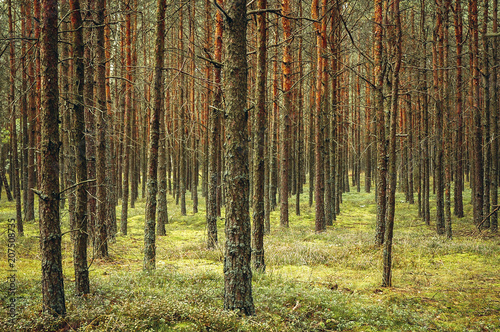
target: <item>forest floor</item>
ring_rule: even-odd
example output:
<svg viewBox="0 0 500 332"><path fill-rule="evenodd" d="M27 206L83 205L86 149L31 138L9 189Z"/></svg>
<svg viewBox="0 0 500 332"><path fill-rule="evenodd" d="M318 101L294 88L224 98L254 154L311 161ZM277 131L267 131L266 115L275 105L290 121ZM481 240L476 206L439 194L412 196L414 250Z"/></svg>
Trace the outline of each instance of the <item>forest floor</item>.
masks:
<svg viewBox="0 0 500 332"><path fill-rule="evenodd" d="M118 235L115 242L110 244L110 258L105 260L93 259L89 249L91 293L84 297L75 296L71 238L68 232L63 237L63 261L67 311L66 318L54 319L41 313L40 259L37 223L26 224L26 237L16 239L16 319L8 321L8 295L7 220L15 216L14 204L2 198L0 204L0 330L31 331L347 331L500 331L500 237L491 235L488 230L479 235L472 224L470 205L466 205L466 218L453 220L454 236L452 241L436 235L434 225L426 226L417 216L417 206L404 203L404 195L397 195L393 258L393 288L381 288L382 250L373 245L376 210L374 194L358 193L352 191L344 196L340 214L332 227L322 234L314 233L314 209L308 206L307 190L302 197L301 216L294 216L295 206L290 200L290 229L279 229L279 211L271 214L271 234L265 237L266 272L253 274L253 294L256 310L256 316L244 317L223 310L223 220L219 221L219 249L210 251L205 249L206 235L204 206L200 203L200 212L182 217L179 209L169 196L169 222L166 236L157 238L157 270L151 273L142 272L142 255L145 202L141 198L129 212L129 236ZM67 210L61 215L63 233L69 231Z"/></svg>

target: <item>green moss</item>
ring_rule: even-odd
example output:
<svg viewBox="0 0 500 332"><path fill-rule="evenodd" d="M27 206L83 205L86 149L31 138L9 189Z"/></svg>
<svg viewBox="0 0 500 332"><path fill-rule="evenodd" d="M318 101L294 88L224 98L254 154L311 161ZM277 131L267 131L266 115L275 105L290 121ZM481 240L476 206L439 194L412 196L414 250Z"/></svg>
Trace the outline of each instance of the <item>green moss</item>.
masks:
<svg viewBox="0 0 500 332"><path fill-rule="evenodd" d="M63 260L68 314L64 321L41 315L41 300L38 223L26 224L26 236L17 240L17 305L18 315L15 327L8 327L6 310L0 311L0 330L11 328L21 331L66 329L96 331L324 331L340 330L361 331L425 331L430 329L446 331L494 331L500 324L500 239L487 233L478 237L471 223L470 208L463 220L453 220L454 237L452 241L437 236L433 226L427 227L417 216L417 206L402 202L405 196L398 194L395 226L393 288L381 289L381 249L373 245L376 207L373 194L351 192L345 194L340 214L326 233L314 234L314 207L308 207L308 195L301 195L301 216L296 216L290 206L290 229L279 228L279 210L271 213L271 234L265 237L266 273L254 272L253 288L257 316L246 318L222 310L223 290L223 220L219 220L219 248L207 251L204 206L200 198L200 212L194 216L188 199L188 216L181 216L179 207L168 197L170 223L166 225L167 235L157 238L157 270L147 273L142 271L142 257L145 202L141 198L129 212L129 236L116 236L116 241L110 245L110 260L92 260L92 248L89 248L91 291L88 297L76 297L73 291L73 265L71 239L69 232L63 236ZM6 250L0 252L0 307L6 308L8 287L6 280L7 261ZM14 215L14 203L1 200L0 207L0 230L7 230L7 219ZM62 232L68 232L67 212L62 210ZM7 240L4 234L0 239L0 246L6 248Z"/></svg>

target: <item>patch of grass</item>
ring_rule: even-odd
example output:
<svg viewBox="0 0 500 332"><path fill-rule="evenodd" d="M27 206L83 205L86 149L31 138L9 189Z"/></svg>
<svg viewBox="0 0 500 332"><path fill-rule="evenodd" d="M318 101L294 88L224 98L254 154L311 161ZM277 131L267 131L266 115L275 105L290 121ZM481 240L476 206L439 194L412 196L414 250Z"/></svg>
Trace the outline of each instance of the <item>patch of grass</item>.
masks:
<svg viewBox="0 0 500 332"><path fill-rule="evenodd" d="M157 270L147 273L142 271L142 256L145 201L141 198L129 212L128 236L116 236L116 241L110 244L110 259L95 261L89 247L91 294L83 297L75 296L73 289L73 263L70 233L63 236L63 264L68 315L58 320L41 313L40 260L38 238L38 223L26 223L26 236L17 240L17 318L14 326L8 325L6 309L0 310L0 330L27 331L73 330L78 331L333 331L341 330L356 331L496 331L500 325L500 238L486 233L479 235L474 233L469 208L465 219L453 221L454 237L451 241L436 235L434 226L426 226L417 216L417 207L404 202L404 195L397 195L393 269L393 288L381 288L381 249L373 245L376 207L373 194L350 192L345 194L340 214L326 233L314 234L314 208L308 206L308 191L306 187L301 201L301 215L297 217L291 204L290 229L279 229L279 210L271 213L272 232L265 237L266 273L255 272L253 276L253 291L256 313L254 317L243 317L223 310L223 220L219 221L219 248L207 251L204 206L200 204L200 213L193 215L188 204L188 216L181 216L179 208L169 196L169 222L166 236L157 238ZM0 206L0 246L6 248L7 218L14 216L14 203L1 201ZM2 250L0 256L0 308L7 307L6 252ZM62 210L62 232L68 232L67 211Z"/></svg>

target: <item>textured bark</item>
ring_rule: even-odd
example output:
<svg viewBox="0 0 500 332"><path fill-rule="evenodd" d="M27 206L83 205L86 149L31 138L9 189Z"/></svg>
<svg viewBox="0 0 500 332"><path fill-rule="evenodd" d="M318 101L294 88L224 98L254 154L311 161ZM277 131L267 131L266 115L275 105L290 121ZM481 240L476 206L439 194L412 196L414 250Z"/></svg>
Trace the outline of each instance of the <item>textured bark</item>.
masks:
<svg viewBox="0 0 500 332"><path fill-rule="evenodd" d="M122 205L120 227L122 235L127 235L127 228L129 192L129 183L131 144L132 109L132 87L131 80L132 76L131 69L132 64L131 49L131 9L129 4L127 3L126 7L125 24L125 46L124 44L126 63L126 76L127 80L125 86L125 104L123 120L124 122L122 164Z"/></svg>
<svg viewBox="0 0 500 332"><path fill-rule="evenodd" d="M316 92L314 125L315 135L315 168L314 172L315 176L314 185L315 215L315 232L323 232L326 228L325 214L324 197L324 165L323 161L324 147L324 113L322 109L323 88L322 87L324 67L323 50L323 41L320 23L315 23L316 41L316 54L317 58L316 75ZM318 4L318 0L313 0L311 9L312 11L312 19L319 20Z"/></svg>
<svg viewBox="0 0 500 332"><path fill-rule="evenodd" d="M444 34L443 21L444 9L443 0L436 0L436 25L434 33L433 58L433 76L434 94L436 114L435 119L435 166L434 173L436 193L436 228L437 234L442 235L445 231L444 208L444 184L443 135L444 100L443 91L444 51Z"/></svg>
<svg viewBox="0 0 500 332"><path fill-rule="evenodd" d="M150 116L150 134L148 160L148 170L147 189L145 219L144 256L144 270L150 270L155 269L156 244L155 241L156 211L157 179L158 150L159 138L159 129L163 97L163 74L165 35L165 22L166 0L158 0L157 5L155 54L154 97L153 109Z"/></svg>
<svg viewBox="0 0 500 332"><path fill-rule="evenodd" d="M482 125L484 138L483 153L484 178L483 199L483 215L488 216L490 212L490 202L491 180L490 174L491 170L491 136L497 134L497 133L490 132L490 124L491 104L490 100L491 96L490 89L490 56L489 52L490 45L489 38L486 37L489 18L488 12L489 12L488 0L483 0L483 19L481 33L482 35L483 57L481 73L483 78L483 89L482 94L483 100ZM490 228L490 218L486 216L486 220L482 221L482 228Z"/></svg>
<svg viewBox="0 0 500 332"><path fill-rule="evenodd" d="M445 227L445 231L447 238L452 239L451 200L451 186L452 176L451 169L452 165L451 158L451 122L447 119L451 119L450 102L449 96L451 95L449 78L450 76L448 70L443 70L443 92L444 104L443 117L445 121L444 126L443 143L444 172L444 207ZM449 68L449 13L451 4L451 0L444 0L443 33L443 49L444 56L443 63L443 68Z"/></svg>
<svg viewBox="0 0 500 332"><path fill-rule="evenodd" d="M158 158L158 174L157 178L158 182L158 192L157 213L158 215L156 224L158 236L162 236L166 235L165 225L168 224L167 192L167 187L166 168L167 162L166 145L167 143L165 127L165 114L163 106L160 113L159 135ZM168 105L168 96L166 96L166 102Z"/></svg>
<svg viewBox="0 0 500 332"><path fill-rule="evenodd" d="M330 163L331 162L330 155L330 128L331 124L330 119L329 77L328 76L330 71L329 62L325 54L327 51L327 5L328 5L326 0L322 0L321 9L321 16L325 18L321 22L321 45L322 59L323 63L322 68L323 72L321 76L322 79L321 84L323 89L321 98L321 105L323 117L323 148L322 152L323 158L323 167L324 181L323 185L324 191L324 223L323 230L326 230L326 226L333 226L333 203L331 178L332 178Z"/></svg>
<svg viewBox="0 0 500 332"><path fill-rule="evenodd" d="M228 16L225 21L225 35L224 42L227 56L224 68L224 88L227 105L226 132L226 167L225 180L227 193L226 200L226 223L225 227L226 239L224 265L224 310L238 310L245 315L253 315L255 311L252 295L251 246L251 239L248 190L249 192L249 181L247 135L247 71L246 38L247 23L246 10L246 0L231 0L226 2L226 12Z"/></svg>
<svg viewBox="0 0 500 332"><path fill-rule="evenodd" d="M456 160L455 179L454 202L454 214L459 218L464 218L463 201L464 180L463 175L463 160L464 156L463 149L463 108L463 98L462 94L463 84L462 68L463 30L461 0L455 0L454 22L455 28L456 50L456 80L457 84L455 101L457 122L456 127Z"/></svg>
<svg viewBox="0 0 500 332"><path fill-rule="evenodd" d="M88 223L87 206L87 186L85 182L87 178L86 142L85 135L84 104L84 88L85 84L84 61L83 24L80 9L80 4L79 0L70 0L71 20L71 29L73 30L74 78L74 83L73 87L75 99L73 109L73 140L75 147L76 157L75 161L76 175L76 182L81 184L77 186L73 231L74 235L74 249L73 254L75 273L75 293L80 295L89 293L89 274L87 262Z"/></svg>
<svg viewBox="0 0 500 332"><path fill-rule="evenodd" d="M392 84L390 114L390 134L388 172L387 205L385 224L383 259L383 270L382 287L392 287L392 247L395 207L395 198L397 179L396 158L396 136L397 126L398 104L399 80L399 74L401 66L402 56L402 36L400 15L399 4L399 0L394 0L391 9L392 18L395 22L395 27L391 27L392 33L390 33L393 46L393 50L395 58L395 64L392 76Z"/></svg>
<svg viewBox="0 0 500 332"><path fill-rule="evenodd" d="M377 191L376 195L377 203L377 209L376 230L375 243L380 246L384 241L385 226L386 204L387 170L387 142L385 136L385 123L384 100L383 92L384 76L383 41L382 10L383 0L375 0L375 7L374 20L375 24L374 51L374 68L375 84L374 107L376 119L377 133Z"/></svg>
<svg viewBox="0 0 500 332"><path fill-rule="evenodd" d="M430 164L429 141L429 113L428 106L429 102L427 80L427 74L428 70L424 69L422 70L421 93L422 104L423 136L424 138L422 160L423 165L422 169L423 187L423 193L422 197L423 203L423 218L426 224L430 226ZM422 0L421 7L421 28L420 26L422 45L422 59L421 66L425 68L427 61L427 38L425 22L425 0Z"/></svg>
<svg viewBox="0 0 500 332"><path fill-rule="evenodd" d="M117 202L117 184L116 177L119 164L116 159L116 154L115 150L117 138L117 132L116 127L120 123L116 121L115 111L112 107L112 102L110 80L111 67L110 62L111 58L110 23L110 16L106 10L104 37L105 41L106 73L106 88L107 114L110 125L109 126L109 134L106 143L106 167L108 171L106 175L107 199L107 215L108 238L114 239L117 232L116 208ZM119 100L118 95L115 100ZM115 103L115 107L119 104L117 103Z"/></svg>
<svg viewBox="0 0 500 332"><path fill-rule="evenodd" d="M217 195L219 183L219 178L218 165L219 161L220 121L220 112L222 108L221 73L221 67L217 65L214 68L214 95L213 106L209 113L209 132L208 141L209 149L208 172L208 194L206 211L207 215L207 247L210 249L215 248L218 241L217 230ZM222 14L218 11L216 15L215 40L214 58L217 63L221 63L222 59L222 45L223 23ZM219 5L223 4L223 0L218 0Z"/></svg>
<svg viewBox="0 0 500 332"><path fill-rule="evenodd" d="M253 232L252 236L253 246L253 265L255 269L265 271L264 250L264 245L263 241L264 235L264 229L265 211L264 207L265 161L265 138L267 113L266 108L266 80L267 76L266 55L266 13L262 13L257 18L257 80L256 84L257 88L257 110L255 114L254 130L253 179ZM267 0L259 0L256 7L263 10L267 8Z"/></svg>
<svg viewBox="0 0 500 332"><path fill-rule="evenodd" d="M481 115L479 85L480 76L479 67L479 61L478 57L479 53L478 22L478 7L477 0L471 0L469 3L469 15L471 34L472 85L473 103L472 107L473 125L473 163L473 206L473 219L476 226L482 221L483 213L483 194L484 190L483 183L484 178L482 141L483 135L481 125Z"/></svg>
<svg viewBox="0 0 500 332"><path fill-rule="evenodd" d="M45 312L55 316L64 316L66 312L63 279L61 248L61 236L59 210L59 139L58 120L59 116L58 99L58 67L54 65L58 62L58 9L56 0L41 0L41 22L40 49L41 78L41 163L40 202L39 206L40 216L40 247L41 251L43 308Z"/></svg>
<svg viewBox="0 0 500 332"><path fill-rule="evenodd" d="M106 153L107 112L106 83L106 62L104 38L105 18L105 0L97 0L95 4L96 8L96 57L97 69L95 74L96 88L96 115L97 119L96 124L97 128L96 171L96 196L97 200L95 226L95 249L97 257L103 258L108 256L107 210L108 206L107 201L108 200L107 193L106 175L108 171L106 168Z"/></svg>
<svg viewBox="0 0 500 332"><path fill-rule="evenodd" d="M295 208L295 212L298 217L301 213L300 206L300 197L302 193L305 176L305 167L303 167L304 158L303 154L304 146L304 125L303 116L304 112L303 107L304 93L303 67L302 63L303 55L303 37L302 35L298 37L299 41L298 48L298 73L299 77L298 98L297 118L296 145L296 154L295 158L296 172L296 186L295 190L296 194ZM302 2L299 0L298 6L299 16L302 17L303 11ZM298 29L301 29L303 25L302 22L298 22L299 24Z"/></svg>
<svg viewBox="0 0 500 332"><path fill-rule="evenodd" d="M84 94L86 143L87 173L88 179L96 179L96 141L95 128L96 124L95 117L96 105L94 104L95 72L94 66L96 65L94 55L95 37L94 39L95 24L94 20L95 10L95 0L85 0L84 20L85 32L85 46L84 50L85 78ZM96 231L95 227L96 215L96 182L87 185L88 197L88 230L91 241L95 246Z"/></svg>

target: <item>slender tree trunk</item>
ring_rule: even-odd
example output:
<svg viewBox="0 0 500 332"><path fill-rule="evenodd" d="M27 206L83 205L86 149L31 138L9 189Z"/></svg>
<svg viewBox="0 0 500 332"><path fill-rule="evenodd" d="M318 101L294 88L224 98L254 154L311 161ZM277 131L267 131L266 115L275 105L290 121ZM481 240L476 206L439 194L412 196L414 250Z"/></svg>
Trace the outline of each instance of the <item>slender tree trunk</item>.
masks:
<svg viewBox="0 0 500 332"><path fill-rule="evenodd" d="M66 313L63 277L61 247L61 236L59 210L59 139L58 120L59 116L58 101L58 67L54 64L58 63L58 8L56 0L41 0L41 17L40 54L41 72L45 74L41 76L41 160L40 203L39 207L40 215L40 243L41 249L43 310L53 316L64 316Z"/></svg>
<svg viewBox="0 0 500 332"><path fill-rule="evenodd" d="M257 110L255 116L254 129L254 141L253 184L254 188L253 193L253 234L252 238L253 242L253 265L256 270L265 271L264 250L264 245L263 241L264 235L264 227L265 211L264 207L265 159L264 153L265 145L266 120L267 116L266 107L266 81L267 77L266 54L266 14L262 13L257 18L257 96ZM267 6L267 0L259 0L257 4L258 9L266 10Z"/></svg>
<svg viewBox="0 0 500 332"><path fill-rule="evenodd" d="M492 75L492 82L491 82L493 93L493 100L491 116L491 131L493 136L492 138L491 149L492 153L491 158L492 161L490 179L491 177L491 204L492 208L498 205L498 188L499 174L498 170L499 166L498 153L499 153L498 134L499 130L498 125L499 120L498 81L497 75L498 71L497 67L498 63L498 42L497 38L493 38L493 52ZM498 31L498 0L493 0L493 22L492 33L496 34ZM495 233L498 232L498 212L491 215L491 231Z"/></svg>
<svg viewBox="0 0 500 332"><path fill-rule="evenodd" d="M96 190L97 212L95 222L95 250L98 257L103 258L108 256L107 209L107 195L106 174L108 171L106 168L106 150L107 114L106 83L106 63L104 38L105 18L105 0L96 0L96 58L97 68L95 80L96 82L96 105L97 129L96 170Z"/></svg>
<svg viewBox="0 0 500 332"><path fill-rule="evenodd" d="M474 171L473 200L473 219L475 224L479 225L483 216L483 195L484 189L483 185L484 177L482 143L481 112L479 102L480 102L479 85L480 76L479 67L479 61L478 57L479 53L478 43L479 45L478 30L478 7L477 0L470 0L469 4L470 10L470 16L469 16L471 31L471 42L472 78L473 102L472 108L473 120L473 163Z"/></svg>
<svg viewBox="0 0 500 332"><path fill-rule="evenodd" d="M484 110L482 113L482 127L484 131L483 135L484 135L483 155L484 173L483 172L484 179L483 208L483 215L488 216L490 212L490 202L491 180L490 174L491 170L491 141L490 124L491 104L490 100L491 96L490 91L490 75L489 40L491 39L486 36L488 32L487 29L489 18L488 0L483 0L483 10L484 10L482 31L483 53L483 66L481 73L484 80L483 99L483 104ZM482 228L490 228L490 218L486 218L482 225Z"/></svg>
<svg viewBox="0 0 500 332"><path fill-rule="evenodd" d="M153 109L150 116L150 138L149 142L147 192L145 218L144 257L144 270L151 270L155 269L156 246L155 240L157 180L159 129L163 97L163 74L165 39L165 22L166 0L157 0L157 7L155 57L154 90L155 95L154 100Z"/></svg>
<svg viewBox="0 0 500 332"><path fill-rule="evenodd" d="M462 68L463 30L462 17L461 0L456 0L454 20L455 26L456 50L456 79L457 83L456 92L456 98L455 102L457 122L456 128L456 159L455 180L454 203L454 214L459 218L464 218L463 201L463 192L464 188L463 177L463 160L465 155L463 152L464 145L463 138L463 109L462 111L463 101L462 93L463 85Z"/></svg>
<svg viewBox="0 0 500 332"><path fill-rule="evenodd" d="M224 68L225 77L224 84L227 105L226 136L226 182L227 187L226 214L226 239L224 265L224 310L238 310L247 315L253 315L255 311L252 295L251 246L251 240L248 189L249 191L249 175L247 159L248 155L247 138L247 116L246 112L247 104L247 67L246 44L247 17L246 12L246 0L229 0L225 9L228 16L225 21L225 41L227 57Z"/></svg>
<svg viewBox="0 0 500 332"><path fill-rule="evenodd" d="M158 197L157 214L158 214L156 226L158 235L162 236L166 235L165 225L168 224L167 192L166 164L167 164L166 158L167 158L166 152L166 148L167 140L165 130L165 114L163 106L160 110L159 136L158 157ZM165 99L167 104L169 103L167 95Z"/></svg>
<svg viewBox="0 0 500 332"><path fill-rule="evenodd" d="M122 157L123 161L122 184L122 204L120 228L122 235L127 235L127 228L129 192L130 155L131 153L131 131L133 111L132 108L132 87L131 80L132 76L131 69L132 64L131 49L131 9L128 2L125 9L126 10L125 19L125 47L126 69L126 76L127 80L125 86L125 104L123 120L124 124L123 152Z"/></svg>
<svg viewBox="0 0 500 332"><path fill-rule="evenodd" d="M326 229L324 198L324 153L324 113L322 109L323 88L322 87L324 70L323 47L323 39L320 23L315 23L317 60L316 77L315 124L314 122L315 132L315 179L314 184L315 214L315 232L324 232ZM313 0L312 5L312 19L319 20L318 5L318 0Z"/></svg>
<svg viewBox="0 0 500 332"><path fill-rule="evenodd" d="M218 241L217 232L217 194L219 182L219 177L218 166L219 158L218 149L220 133L219 118L222 107L221 72L221 65L214 65L214 95L213 106L210 111L209 116L209 155L208 170L209 176L207 205L206 209L207 217L207 248L214 249ZM223 22L222 14L218 10L216 16L215 39L215 48L214 55L216 63L221 63L222 59L222 44ZM223 0L218 0L218 4L222 6Z"/></svg>
<svg viewBox="0 0 500 332"><path fill-rule="evenodd" d="M444 206L444 166L443 155L444 151L443 146L444 97L443 96L444 83L443 79L444 63L444 29L443 25L444 7L443 0L436 0L437 13L436 20L436 26L434 34L434 38L435 42L433 48L433 74L434 96L436 104L435 133L435 164L436 162L434 176L435 176L436 198L436 226L437 234L441 235L445 233Z"/></svg>
<svg viewBox="0 0 500 332"><path fill-rule="evenodd" d="M280 136L280 227L289 227L288 205L289 185L290 145L290 116L292 112L292 106L291 102L292 96L292 79L291 74L292 58L290 45L292 41L291 36L291 21L285 16L289 16L291 10L289 0L282 0L282 9L284 16L282 19L284 41L282 71L283 73L283 94L284 106L280 113L280 128L279 132Z"/></svg>
<svg viewBox="0 0 500 332"><path fill-rule="evenodd" d="M34 193L31 189L36 187L35 160L35 129L36 105L34 88L28 91L28 154L27 164L28 182L27 198L25 216L26 221L31 221L35 219L34 208ZM27 55L30 60L28 63L28 77L30 81L30 84L36 82L33 63L34 62L32 58L35 53L31 49L31 44ZM27 21L26 28L29 33L28 37L32 37L32 11L31 9L32 5L26 5L26 13Z"/></svg>
<svg viewBox="0 0 500 332"><path fill-rule="evenodd" d="M74 247L73 256L75 272L75 293L81 295L89 293L89 274L87 262L88 222L87 205L88 201L87 196L87 168L84 109L84 88L85 84L83 24L80 8L80 4L79 0L70 0L71 20L71 28L73 31L74 79L73 89L75 97L73 109L73 141L75 145L76 159L75 158L76 178L77 187L74 220Z"/></svg>
<svg viewBox="0 0 500 332"><path fill-rule="evenodd" d="M395 208L395 198L397 177L396 162L396 137L397 125L398 103L399 81L399 74L401 66L402 54L402 36L399 5L399 0L395 0L391 6L392 10L392 15L394 15L395 27L391 27L391 30L395 30L391 35L391 39L393 44L395 56L395 65L392 77L392 81L390 122L389 165L388 175L389 173L386 220L384 239L383 264L383 276L382 287L392 287L392 246Z"/></svg>
<svg viewBox="0 0 500 332"><path fill-rule="evenodd" d="M9 100L9 104L11 108L11 122L10 126L11 136L10 135L11 143L11 147L12 155L11 159L12 163L11 168L13 171L13 177L11 181L13 189L13 194L16 201L16 222L17 232L19 236L24 236L23 223L21 211L21 201L20 184L18 160L17 139L17 134L16 117L17 119L15 104L15 79L16 75L15 56L13 21L12 6L11 0L9 0L8 5L9 29L9 33L11 40L9 50L10 48L10 79Z"/></svg>
<svg viewBox="0 0 500 332"><path fill-rule="evenodd" d="M374 59L375 92L374 101L374 109L376 114L377 134L377 154L378 158L377 163L377 208L376 231L376 244L380 246L384 243L386 204L387 168L387 162L386 158L387 152L387 144L385 136L385 120L384 103L383 88L385 72L383 54L383 35L382 14L383 0L375 0L375 9L374 20L375 24Z"/></svg>
<svg viewBox="0 0 500 332"><path fill-rule="evenodd" d="M85 104L85 119L86 133L85 137L86 141L87 175L88 179L96 179L96 154L95 115L94 93L95 83L94 75L95 69L94 49L95 45L94 33L95 29L94 17L95 11L95 0L85 0L85 15L84 19L85 31L85 47L84 51L85 67L84 106ZM96 184L92 183L87 186L88 194L88 229L91 242L95 247L96 233L95 225L96 219Z"/></svg>

